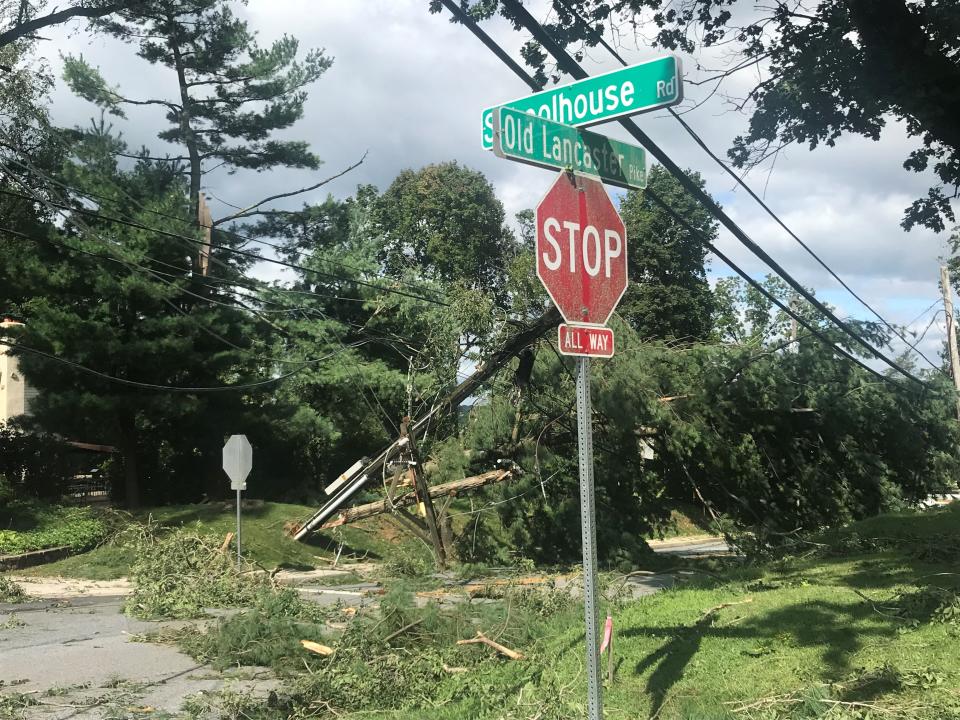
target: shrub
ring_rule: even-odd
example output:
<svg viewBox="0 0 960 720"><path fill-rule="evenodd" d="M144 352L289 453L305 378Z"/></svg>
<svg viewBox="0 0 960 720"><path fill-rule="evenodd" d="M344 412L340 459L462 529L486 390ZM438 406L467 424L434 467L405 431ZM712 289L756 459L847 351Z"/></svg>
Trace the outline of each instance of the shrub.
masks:
<svg viewBox="0 0 960 720"><path fill-rule="evenodd" d="M8 507L10 518L25 524L27 518L32 529L16 530L0 530L0 554L15 554L55 547L65 546L76 552L86 551L96 546L110 534L112 524L108 515L88 508L49 506L33 503L19 503Z"/></svg>

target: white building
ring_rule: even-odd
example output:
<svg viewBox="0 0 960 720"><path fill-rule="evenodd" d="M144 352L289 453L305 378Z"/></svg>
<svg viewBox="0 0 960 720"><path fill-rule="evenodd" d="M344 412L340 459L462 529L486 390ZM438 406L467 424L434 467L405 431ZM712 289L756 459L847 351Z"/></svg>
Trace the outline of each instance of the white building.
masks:
<svg viewBox="0 0 960 720"><path fill-rule="evenodd" d="M10 354L10 348L6 346L0 346L0 425L5 424L10 420L18 416L29 413L30 403L37 393L35 389L28 386L23 376L19 371L17 358ZM0 323L0 336L5 335L4 330L11 327L22 325L22 323L9 317L3 317Z"/></svg>

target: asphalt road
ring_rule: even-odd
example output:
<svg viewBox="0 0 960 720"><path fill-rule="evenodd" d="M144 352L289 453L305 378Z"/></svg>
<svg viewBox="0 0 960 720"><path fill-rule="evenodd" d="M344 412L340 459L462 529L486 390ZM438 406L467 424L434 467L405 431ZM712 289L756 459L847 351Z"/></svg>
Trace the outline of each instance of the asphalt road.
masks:
<svg viewBox="0 0 960 720"><path fill-rule="evenodd" d="M0 692L25 694L42 704L26 709L26 717L59 718L93 718L135 713L149 714L147 709L175 711L179 708L184 697L229 686L266 693L275 685L271 680L258 679L256 672L247 670L235 675L215 673L170 646L154 643L132 642L130 636L175 626L179 623L153 623L132 619L121 612L123 597L95 597L66 601L48 600L17 605L0 605Z"/></svg>

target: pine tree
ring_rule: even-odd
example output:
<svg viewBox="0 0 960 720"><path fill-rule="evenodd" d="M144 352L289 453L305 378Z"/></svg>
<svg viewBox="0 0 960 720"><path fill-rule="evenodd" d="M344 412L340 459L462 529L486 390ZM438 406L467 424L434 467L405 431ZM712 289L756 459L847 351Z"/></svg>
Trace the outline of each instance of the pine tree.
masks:
<svg viewBox="0 0 960 720"><path fill-rule="evenodd" d="M23 350L18 351L23 372L39 394L33 406L33 421L47 432L117 447L123 460L125 503L136 508L145 490L155 499L197 499L203 490L202 479L211 453L245 407L245 397L238 393L172 392L164 388L218 387L267 378L276 371L251 319L238 310L230 285L240 280L246 268L243 261L224 259L217 273L222 284L208 286L207 302L196 302L189 242L112 221L116 217L144 227L156 226L159 216L181 220L180 228L188 227L185 184L175 165L142 161L129 170L118 169L116 157L128 148L100 125L73 148L73 160L62 174L77 193L99 198L101 209L94 216L80 210L64 212L62 227L50 223L20 244L38 247L37 278L21 307L27 322L16 342L119 379L112 381ZM175 468L189 458L191 475L177 477Z"/></svg>
<svg viewBox="0 0 960 720"><path fill-rule="evenodd" d="M307 86L316 81L333 62L322 50L311 50L298 61L299 41L287 35L262 49L245 21L234 15L227 0L159 0L147 11L105 18L96 23L101 30L135 45L137 55L150 63L168 68L176 77L178 92L175 97L133 97L110 85L100 72L81 57L65 57L64 78L76 93L121 118L130 106L152 106L164 111L169 126L157 136L182 148L181 154L167 157L185 163L191 218L197 218L199 198L204 175L216 169L266 171L276 167L317 169L321 162L304 141L275 139L274 133L291 127L303 114ZM269 197L214 222L215 226L263 213L263 206L277 197ZM280 196L294 195L318 187L321 183Z"/></svg>

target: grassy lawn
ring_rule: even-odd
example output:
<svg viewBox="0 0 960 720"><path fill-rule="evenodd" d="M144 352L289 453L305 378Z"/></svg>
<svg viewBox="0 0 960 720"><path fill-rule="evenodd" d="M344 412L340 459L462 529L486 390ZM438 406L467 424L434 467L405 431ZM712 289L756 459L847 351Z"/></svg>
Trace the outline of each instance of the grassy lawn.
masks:
<svg viewBox="0 0 960 720"><path fill-rule="evenodd" d="M380 560L400 539L388 520L374 518L367 522L316 535L307 543L294 541L283 531L286 523L306 519L315 509L306 506L278 503L254 502L242 510L242 550L248 558L271 570L279 566L303 569L328 566L342 543L341 560ZM133 549L128 545L107 544L93 550L56 562L22 571L24 575L73 577L95 580L114 579L126 575L133 560ZM144 522L150 520L168 528L187 527L223 537L236 529L235 505L228 503L209 503L200 505L171 506L144 510L135 517ZM405 535L401 542L409 543Z"/></svg>
<svg viewBox="0 0 960 720"><path fill-rule="evenodd" d="M605 718L663 720L907 720L960 720L960 672L955 661L960 619L960 510L959 506L918 514L886 515L828 534L790 556L750 567L726 561L674 588L635 601L615 592L624 579L605 575L602 584L607 590L601 613L614 616L616 679L604 692ZM206 638L189 632L185 648L203 646L204 659L227 666L248 662L251 643L271 651L257 660L276 666L292 705L272 712L255 699L222 698L223 705L265 720L279 720L309 709L320 717L451 720L461 718L555 720L584 716L585 692L582 609L563 588L545 592L520 587L502 600L414 607L410 580L387 580L380 612L361 613L347 631L333 631L321 623L308 630L276 611L246 614L227 621ZM471 637L478 629L526 656L521 661L506 660L482 645L458 646L456 639ZM336 648L332 658L318 658L301 649L295 639L308 636Z"/></svg>
<svg viewBox="0 0 960 720"><path fill-rule="evenodd" d="M615 617L616 678L605 694L605 717L675 720L751 718L920 718L935 720L960 717L960 670L955 661L960 633L960 574L960 506L921 514L889 515L853 525L826 538L840 549L775 561L763 567L729 569L720 580L710 580L604 608ZM503 689L502 706L516 708L511 717L560 717L578 707L586 689L583 679L583 635L579 619L563 616L544 622L532 644L520 648L532 658L526 670L521 663L494 662L484 666L482 683ZM483 701L470 698L422 713L419 717L446 718L482 716ZM857 549L877 544L883 548L864 552ZM513 639L507 633L502 641L509 645ZM403 712L378 717L403 717Z"/></svg>

